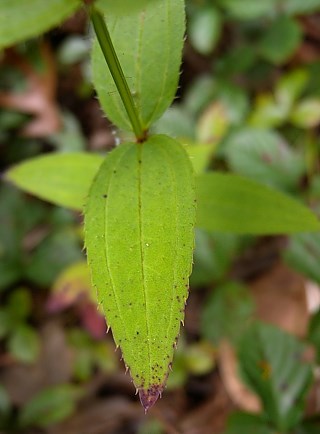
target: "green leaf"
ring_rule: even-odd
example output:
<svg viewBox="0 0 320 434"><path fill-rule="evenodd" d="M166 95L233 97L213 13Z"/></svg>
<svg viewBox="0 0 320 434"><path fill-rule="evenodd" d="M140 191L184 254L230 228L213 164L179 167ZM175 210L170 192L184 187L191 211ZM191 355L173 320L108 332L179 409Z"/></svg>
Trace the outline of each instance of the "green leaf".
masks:
<svg viewBox="0 0 320 434"><path fill-rule="evenodd" d="M311 317L311 322L310 320L309 325L308 340L315 346L316 352L316 359L318 364L320 360L320 310L319 310Z"/></svg>
<svg viewBox="0 0 320 434"><path fill-rule="evenodd" d="M276 8L278 0L239 0L220 0L221 5L233 16L239 19L244 20L248 20L263 17L267 15L271 16L274 12Z"/></svg>
<svg viewBox="0 0 320 434"><path fill-rule="evenodd" d="M77 210L81 210L90 185L102 161L101 156L88 153L68 153L64 154L52 154L38 157L28 160L10 168L6 173L5 178L17 186L28 192L53 203Z"/></svg>
<svg viewBox="0 0 320 434"><path fill-rule="evenodd" d="M172 102L177 88L185 27L184 0L157 0L149 3L142 12L136 12L126 16L116 16L109 13L106 18L112 40L125 76L135 101L144 130L148 128L154 121L160 117ZM103 110L114 124L125 130L131 131L132 127L111 75L107 68L105 60L99 45L95 40L92 57L93 79Z"/></svg>
<svg viewBox="0 0 320 434"><path fill-rule="evenodd" d="M207 173L197 177L196 187L197 195L197 226L208 231L225 232L232 232L240 234L276 234L309 231L316 231L320 230L320 225L316 217L310 210L291 198L277 191L248 179L235 175L219 173Z"/></svg>
<svg viewBox="0 0 320 434"><path fill-rule="evenodd" d="M243 128L230 134L223 146L222 152L226 157L229 164L232 170L260 182L268 184L286 190L292 191L296 190L300 179L304 172L304 165L303 160L300 155L292 150L281 136L274 131L255 128Z"/></svg>
<svg viewBox="0 0 320 434"><path fill-rule="evenodd" d="M46 213L43 204L25 197L21 192L10 186L0 182L0 219L1 223L0 228L0 290L14 284L17 280L21 279L23 270L23 256L22 248L23 240L27 233L36 225L41 223Z"/></svg>
<svg viewBox="0 0 320 434"><path fill-rule="evenodd" d="M197 229L195 235L195 240L194 263L192 274L190 278L191 287L195 286L206 285L218 280L222 279L229 270L233 259L239 252L242 246L244 240L238 236L231 233L209 233L200 229Z"/></svg>
<svg viewBox="0 0 320 434"><path fill-rule="evenodd" d="M259 95L256 100L255 105L249 119L249 124L253 127L268 128L281 126L286 120L288 116L288 106L284 104L280 104L279 101L275 100L272 94L267 93Z"/></svg>
<svg viewBox="0 0 320 434"><path fill-rule="evenodd" d="M293 103L299 98L305 89L308 83L309 78L309 74L307 70L303 69L295 69L284 75L280 78L276 85L275 90L275 98L278 103L282 106L287 107L288 111L292 107Z"/></svg>
<svg viewBox="0 0 320 434"><path fill-rule="evenodd" d="M320 423L317 417L316 416L315 420L307 420L300 425L298 426L296 430L294 430L293 434L318 434L320 429Z"/></svg>
<svg viewBox="0 0 320 434"><path fill-rule="evenodd" d="M40 286L45 287L51 286L60 273L68 266L83 259L80 242L78 235L74 229L65 227L52 233L41 242L36 248L26 265L25 274L28 279Z"/></svg>
<svg viewBox="0 0 320 434"><path fill-rule="evenodd" d="M226 338L233 341L238 340L242 333L248 326L253 317L254 309L254 302L247 288L235 282L229 282L224 285L216 287L204 307L201 319L201 331L203 336L207 339L211 341L218 347L220 341Z"/></svg>
<svg viewBox="0 0 320 434"><path fill-rule="evenodd" d="M240 412L236 412L230 415L227 422L227 428L224 434L277 434L275 430L271 429L266 422L260 415L256 415L248 413Z"/></svg>
<svg viewBox="0 0 320 434"><path fill-rule="evenodd" d="M190 19L189 30L188 35L192 44L196 50L200 53L204 55L208 55L214 48L219 39L221 33L222 21L221 16L217 9L212 7L206 7L204 8L200 8L196 13L191 15Z"/></svg>
<svg viewBox="0 0 320 434"><path fill-rule="evenodd" d="M182 146L167 136L152 136L143 144L126 143L109 154L102 165L92 185L85 212L85 237L89 264L91 268L93 283L98 291L98 298L103 308L117 345L121 347L125 362L130 369L133 380L139 391L141 401L146 409L152 406L163 389L173 354L173 347L179 333L180 323L184 316L184 306L188 293L188 277L191 271L195 211L193 177L191 164Z"/></svg>
<svg viewBox="0 0 320 434"><path fill-rule="evenodd" d="M128 15L144 7L152 1L160 1L158 0L134 0L136 1L128 0L116 0L118 1L110 0L97 0L96 5L102 12L106 14L111 14L109 13Z"/></svg>
<svg viewBox="0 0 320 434"><path fill-rule="evenodd" d="M21 288L16 290L10 295L9 300L7 307L9 313L14 322L18 323L28 317L31 311L32 307L32 303L31 296L28 290L24 288Z"/></svg>
<svg viewBox="0 0 320 434"><path fill-rule="evenodd" d="M152 126L152 132L155 134L164 134L168 135L172 137L181 138L195 139L195 121L193 117L180 105L174 105L167 110Z"/></svg>
<svg viewBox="0 0 320 434"><path fill-rule="evenodd" d="M22 325L15 329L9 340L8 348L12 356L18 360L25 363L33 363L37 358L39 354L40 348L40 344L39 340L38 335L30 326Z"/></svg>
<svg viewBox="0 0 320 434"><path fill-rule="evenodd" d="M257 323L245 333L240 344L238 355L242 373L247 384L258 394L262 401L266 417L279 431L286 432L297 425L303 415L306 394L309 388L312 378L311 366L303 360L304 346L292 336L271 325Z"/></svg>
<svg viewBox="0 0 320 434"><path fill-rule="evenodd" d="M6 390L3 385L0 384L0 419L1 421L1 416L9 412L11 406L10 399L10 398Z"/></svg>
<svg viewBox="0 0 320 434"><path fill-rule="evenodd" d="M301 101L300 101L298 105L296 106L291 114L290 120L295 126L308 129L317 127L320 123L320 98L307 98Z"/></svg>
<svg viewBox="0 0 320 434"><path fill-rule="evenodd" d="M59 24L64 20L74 13L76 9L80 7L82 1L78 0L45 0L2 0L0 7L0 50L28 38L36 36Z"/></svg>
<svg viewBox="0 0 320 434"><path fill-rule="evenodd" d="M33 425L42 427L46 427L59 422L71 415L75 409L75 403L78 393L77 389L73 386L65 384L67 385L60 385L45 389L35 396L32 400L27 403L20 413L19 418L21 426L28 426Z"/></svg>
<svg viewBox="0 0 320 434"><path fill-rule="evenodd" d="M282 9L287 13L295 15L296 14L306 14L311 13L315 11L320 11L320 0L284 0L282 4L281 5Z"/></svg>
<svg viewBox="0 0 320 434"><path fill-rule="evenodd" d="M264 34L259 46L259 50L262 56L274 64L281 64L290 58L298 48L302 40L303 34L299 24L294 19L287 16L279 16L272 24ZM282 43L279 43L280 39Z"/></svg>
<svg viewBox="0 0 320 434"><path fill-rule="evenodd" d="M284 257L286 261L290 266L306 276L320 284L320 271L319 267L320 247L320 233L302 233L291 236L289 244L284 254Z"/></svg>

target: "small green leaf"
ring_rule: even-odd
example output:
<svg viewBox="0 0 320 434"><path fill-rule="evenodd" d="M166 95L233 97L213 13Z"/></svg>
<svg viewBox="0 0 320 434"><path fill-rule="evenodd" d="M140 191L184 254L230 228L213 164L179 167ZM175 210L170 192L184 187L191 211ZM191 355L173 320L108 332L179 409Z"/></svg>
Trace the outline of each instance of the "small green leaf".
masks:
<svg viewBox="0 0 320 434"><path fill-rule="evenodd" d="M237 340L248 326L253 317L254 309L254 302L247 288L235 282L229 282L226 284L215 288L209 299L206 303L203 312L201 320L201 327L202 335L207 339L212 341L217 347L222 339L226 339L234 341Z"/></svg>
<svg viewBox="0 0 320 434"><path fill-rule="evenodd" d="M29 260L25 272L27 278L39 286L46 287L51 286L60 273L68 266L83 259L80 242L78 235L75 230L62 228L64 229L52 233L41 242L36 248Z"/></svg>
<svg viewBox="0 0 320 434"><path fill-rule="evenodd" d="M264 34L259 46L259 50L262 56L274 64L281 64L291 57L299 46L302 40L303 33L298 23L294 19L287 16L279 16ZM280 39L282 43L279 43Z"/></svg>
<svg viewBox="0 0 320 434"><path fill-rule="evenodd" d="M285 260L290 266L306 276L320 284L320 271L319 267L320 247L320 233L302 233L293 235L291 238L288 246L284 253Z"/></svg>
<svg viewBox="0 0 320 434"><path fill-rule="evenodd" d="M297 425L303 415L306 394L309 388L312 378L311 365L307 364L303 359L304 346L292 336L271 325L257 323L245 333L239 347L239 360L242 374L247 383L259 396L263 403L264 411L269 423L273 424L280 432L286 432Z"/></svg>
<svg viewBox="0 0 320 434"><path fill-rule="evenodd" d="M294 430L293 434L318 434L320 430L320 424L319 420L312 420L312 417L311 420L307 421L309 420L304 421L296 430Z"/></svg>
<svg viewBox="0 0 320 434"><path fill-rule="evenodd" d="M288 106L284 104L280 104L279 102L275 100L272 94L266 93L268 94L262 94L258 96L255 102L255 105L249 119L250 126L255 127L265 128L278 127L284 123L288 116Z"/></svg>
<svg viewBox="0 0 320 434"><path fill-rule="evenodd" d="M26 325L22 325L15 329L9 340L8 347L11 354L14 357L18 360L25 363L33 363L37 358L39 354L40 348L40 344L38 336L36 332L30 327Z"/></svg>
<svg viewBox="0 0 320 434"><path fill-rule="evenodd" d="M200 53L204 55L208 55L214 48L219 39L221 33L222 21L221 15L217 9L213 7L206 7L204 8L200 8L196 13L191 15L190 20L189 30L188 34L191 42L195 49Z"/></svg>
<svg viewBox="0 0 320 434"><path fill-rule="evenodd" d="M81 0L45 0L3 0L0 5L0 50L28 38L36 36L59 24L71 15L81 6Z"/></svg>
<svg viewBox="0 0 320 434"><path fill-rule="evenodd" d="M222 279L229 270L233 259L239 252L243 243L243 238L231 233L209 233L200 229L197 229L195 235L195 240L194 263L192 274L190 278L191 286L197 286L206 285L218 280Z"/></svg>
<svg viewBox="0 0 320 434"><path fill-rule="evenodd" d="M184 316L184 306L188 293L188 280L191 270L195 208L192 166L182 146L167 136L153 136L142 144L127 143L112 151L106 158L93 182L85 212L85 235L88 259L92 274L93 284L97 288L99 301L102 305L116 343L120 346L134 382L139 391L142 404L147 409L153 405L163 389L173 355L173 347L179 334L180 324Z"/></svg>
<svg viewBox="0 0 320 434"><path fill-rule="evenodd" d="M46 427L59 422L65 419L73 413L75 409L75 403L78 393L77 389L73 386L65 384L67 385L60 385L45 389L38 394L30 401L26 405L22 410L19 416L19 421L22 427L33 425L34 426Z"/></svg>
<svg viewBox="0 0 320 434"><path fill-rule="evenodd" d="M295 69L284 75L280 79L277 83L275 89L275 98L281 106L288 107L286 108L291 109L292 105L301 95L305 89L308 83L309 78L309 74L307 70L303 69Z"/></svg>
<svg viewBox="0 0 320 434"><path fill-rule="evenodd" d="M121 65L138 110L143 128L147 130L153 122L160 117L172 102L177 88L185 27L184 0L159 0L150 2L143 11L133 12L126 16L117 16L110 13L106 15L111 37ZM92 61L93 79L102 107L112 122L124 130L131 131L132 128L112 77L108 69L100 47L96 41L93 47Z"/></svg>
<svg viewBox="0 0 320 434"><path fill-rule="evenodd" d="M88 153L68 153L64 154L52 154L38 157L28 160L10 168L6 173L5 178L17 186L28 192L53 203L75 209L82 209L90 184L102 161L101 156Z"/></svg>
<svg viewBox="0 0 320 434"><path fill-rule="evenodd" d="M317 127L320 123L320 98L309 98L303 100L296 106L291 114L290 120L295 126L308 129Z"/></svg>
<svg viewBox="0 0 320 434"><path fill-rule="evenodd" d="M228 136L223 146L222 152L226 157L229 164L232 170L246 176L252 178L256 181L268 184L286 190L293 191L296 189L300 179L304 173L304 165L303 160L300 155L292 150L282 136L272 130L268 130L256 128L241 128Z"/></svg>
<svg viewBox="0 0 320 434"><path fill-rule="evenodd" d="M5 388L0 383L0 420L3 415L9 412L11 406L10 399L10 398Z"/></svg>
<svg viewBox="0 0 320 434"><path fill-rule="evenodd" d="M308 209L290 197L268 187L237 175L217 173L207 173L197 177L196 187L197 195L197 226L208 231L225 232L232 232L240 234L276 234L309 231L319 231L320 225L315 215Z"/></svg>
<svg viewBox="0 0 320 434"><path fill-rule="evenodd" d="M277 0L239 0L220 0L221 5L233 16L239 19L247 20L254 19L274 14Z"/></svg>
<svg viewBox="0 0 320 434"><path fill-rule="evenodd" d="M281 5L282 9L287 13L294 15L311 13L316 11L320 11L320 0L284 0L282 4Z"/></svg>
<svg viewBox="0 0 320 434"><path fill-rule="evenodd" d="M28 290L23 288L21 288L14 291L10 296L7 307L9 313L14 322L18 323L28 317L31 311L32 307L32 303L31 296Z"/></svg>
<svg viewBox="0 0 320 434"><path fill-rule="evenodd" d="M318 364L320 360L320 310L319 310L311 317L311 322L310 320L309 325L308 340L315 346L316 352L316 359Z"/></svg>
<svg viewBox="0 0 320 434"><path fill-rule="evenodd" d="M256 415L242 412L234 412L228 419L227 428L224 434L277 434L275 430L268 426L266 422L260 415Z"/></svg>

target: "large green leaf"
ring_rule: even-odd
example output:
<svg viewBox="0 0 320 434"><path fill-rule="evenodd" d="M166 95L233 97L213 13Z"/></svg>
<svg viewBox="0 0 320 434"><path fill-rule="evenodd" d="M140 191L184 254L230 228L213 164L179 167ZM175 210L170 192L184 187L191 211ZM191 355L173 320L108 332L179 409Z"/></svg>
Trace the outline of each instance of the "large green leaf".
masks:
<svg viewBox="0 0 320 434"><path fill-rule="evenodd" d="M196 185L198 206L197 218L197 226L209 231L230 232L245 234L268 234L289 233L307 231L319 231L320 225L315 215L301 204L280 192L246 178L237 175L217 173L208 173L198 176Z"/></svg>
<svg viewBox="0 0 320 434"><path fill-rule="evenodd" d="M102 161L102 156L86 153L67 153L65 154L51 154L31 159L12 167L6 174L6 179L12 182L22 189L43 199L69 208L81 210L91 183Z"/></svg>
<svg viewBox="0 0 320 434"><path fill-rule="evenodd" d="M96 5L100 10L106 14L112 13L119 14L128 15L134 11L138 10L146 6L149 2L154 1L160 1L158 0L134 0L136 1L128 0L97 0Z"/></svg>
<svg viewBox="0 0 320 434"><path fill-rule="evenodd" d="M0 5L0 49L14 44L28 38L36 36L59 24L73 13L81 4L80 0L26 0L1 0Z"/></svg>
<svg viewBox="0 0 320 434"><path fill-rule="evenodd" d="M195 215L195 205L192 166L182 146L168 137L159 135L151 137L143 144L127 143L112 151L105 159L91 187L85 213L85 237L89 264L91 268L93 284L98 291L98 296L117 345L121 347L126 365L130 368L132 378L139 392L141 401L146 409L152 406L162 392L173 355L173 348L178 336L188 292L188 278L190 274L194 239L193 231Z"/></svg>
<svg viewBox="0 0 320 434"><path fill-rule="evenodd" d="M137 107L143 127L147 129L155 120L159 118L172 102L177 88L185 27L184 0L159 0L150 2L143 11L137 11L125 16L107 14L107 22L111 36L123 70ZM120 128L131 131L132 128L110 72L109 73L103 54L96 40L93 47L93 80L102 106L108 117Z"/></svg>
<svg viewBox="0 0 320 434"><path fill-rule="evenodd" d="M320 229L319 224L314 214L305 207L289 197L277 191L250 180L237 175L210 172L196 177L198 209L197 216L197 226L208 231L225 232L232 232L242 234L270 234L315 231ZM72 154L55 154L38 157L15 166L6 173L6 178L22 189L57 204L81 211L91 183L102 161L100 156L87 153L74 153Z"/></svg>
<svg viewBox="0 0 320 434"><path fill-rule="evenodd" d="M241 342L238 355L243 376L249 386L258 394L262 401L266 417L280 432L286 432L297 425L303 415L306 394L309 388L312 377L311 365L307 364L303 359L304 346L292 336L271 325L259 323L245 333Z"/></svg>

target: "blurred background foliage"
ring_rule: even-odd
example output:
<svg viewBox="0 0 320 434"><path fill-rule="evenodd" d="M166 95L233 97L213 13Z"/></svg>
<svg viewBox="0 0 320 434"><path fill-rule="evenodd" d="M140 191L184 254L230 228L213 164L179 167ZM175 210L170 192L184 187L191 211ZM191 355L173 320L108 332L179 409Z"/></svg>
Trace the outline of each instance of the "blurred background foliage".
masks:
<svg viewBox="0 0 320 434"><path fill-rule="evenodd" d="M197 231L190 296L173 368L164 397L146 418L142 413L131 384L113 344L92 292L83 249L82 215L50 205L23 193L1 180L0 196L0 433L80 434L117 433L159 434L164 433L270 434L275 433L314 434L320 430L319 404L320 318L320 235L307 233L290 236L257 237ZM209 169L235 172L281 190L303 202L320 214L320 0L187 0L187 34L180 85L175 103L154 126L152 130L173 135L187 147L198 173ZM103 154L126 137L103 117L91 83L89 58L91 33L84 11L80 11L62 25L39 38L26 41L0 53L0 172L30 157L49 152L73 152L85 150Z"/></svg>

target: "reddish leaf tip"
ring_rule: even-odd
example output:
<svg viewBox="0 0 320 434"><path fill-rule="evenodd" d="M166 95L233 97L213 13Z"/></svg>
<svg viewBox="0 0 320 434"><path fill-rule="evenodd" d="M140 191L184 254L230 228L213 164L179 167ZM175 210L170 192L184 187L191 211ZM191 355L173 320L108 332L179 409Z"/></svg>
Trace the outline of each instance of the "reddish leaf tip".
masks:
<svg viewBox="0 0 320 434"><path fill-rule="evenodd" d="M153 405L154 405L161 396L162 390L163 389L162 385L152 385L147 389L139 389L139 395L140 401L146 413Z"/></svg>

